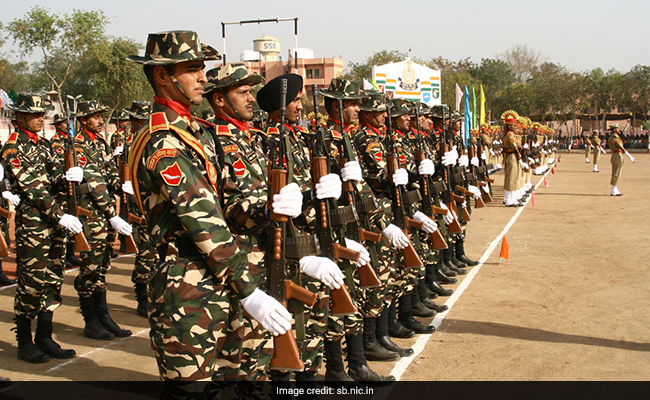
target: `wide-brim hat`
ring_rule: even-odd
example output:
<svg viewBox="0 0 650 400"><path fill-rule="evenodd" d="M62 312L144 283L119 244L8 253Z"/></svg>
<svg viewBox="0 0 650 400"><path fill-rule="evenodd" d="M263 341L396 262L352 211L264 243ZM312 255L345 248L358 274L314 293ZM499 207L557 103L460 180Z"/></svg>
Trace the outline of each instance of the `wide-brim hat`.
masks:
<svg viewBox="0 0 650 400"><path fill-rule="evenodd" d="M430 107L429 113L430 117L435 118L443 119L444 107L441 105L435 105L432 107Z"/></svg>
<svg viewBox="0 0 650 400"><path fill-rule="evenodd" d="M130 116L130 114L128 108L124 108L120 110L115 114L111 116L109 122L114 123L118 121L128 121Z"/></svg>
<svg viewBox="0 0 650 400"><path fill-rule="evenodd" d="M360 92L360 87L358 82L351 81L346 79L334 78L330 83L328 89L320 90L319 93L326 97L335 99L348 100L360 100L366 96Z"/></svg>
<svg viewBox="0 0 650 400"><path fill-rule="evenodd" d="M409 113L409 101L405 99L401 98L392 98L391 101L391 118L396 118Z"/></svg>
<svg viewBox="0 0 650 400"><path fill-rule="evenodd" d="M152 33L148 35L144 56L139 56L135 55L127 56L127 60L137 63L147 65L170 65L188 61L199 60L205 61L210 60L220 60L221 56L218 51L210 46L200 43L197 33L193 31L182 31L168 31L156 33Z"/></svg>
<svg viewBox="0 0 650 400"><path fill-rule="evenodd" d="M451 118L450 119L452 124L464 118L462 114L460 112L456 111L455 111L451 114Z"/></svg>
<svg viewBox="0 0 650 400"><path fill-rule="evenodd" d="M127 112L130 117L135 119L144 120L148 119L151 112L152 106L150 102L141 100L133 101L130 107L126 109Z"/></svg>
<svg viewBox="0 0 650 400"><path fill-rule="evenodd" d="M386 97L384 93L380 91L372 90L367 90L362 92L366 97L363 98L359 106L360 111L375 112L381 112L387 110Z"/></svg>
<svg viewBox="0 0 650 400"><path fill-rule="evenodd" d="M259 122L267 119L268 118L268 114L266 111L260 110L254 110L253 112L252 121L255 122Z"/></svg>
<svg viewBox="0 0 650 400"><path fill-rule="evenodd" d="M50 101L42 96L34 94L21 93L17 95L17 96L13 104L9 104L7 107L15 112L20 113L31 113L29 114L43 113L54 109Z"/></svg>
<svg viewBox="0 0 650 400"><path fill-rule="evenodd" d="M67 117L66 115L61 113L58 113L54 115L52 125L55 125L62 122L67 121Z"/></svg>
<svg viewBox="0 0 650 400"><path fill-rule="evenodd" d="M250 72L243 63L234 63L212 69L207 72L208 81L204 88L204 92L203 96L207 97L211 92L244 85L249 85L253 86L258 84L264 82L264 78L257 74Z"/></svg>
<svg viewBox="0 0 650 400"><path fill-rule="evenodd" d="M287 87L286 102L287 104L293 101L303 89L303 80L302 76L295 74L286 74L277 77L268 82L265 86L260 89L257 94L257 101L260 108L267 112L272 112L280 109L281 105L281 87L282 79L287 79Z"/></svg>
<svg viewBox="0 0 650 400"><path fill-rule="evenodd" d="M416 113L416 109L418 113L418 115L428 115L430 111L430 107L424 103L422 103L418 101L412 101L409 108L409 115L415 117Z"/></svg>
<svg viewBox="0 0 650 400"><path fill-rule="evenodd" d="M90 100L88 101L83 101L78 103L77 108L77 112L74 116L78 118L98 113L102 113L107 111L110 107L103 106L96 100Z"/></svg>

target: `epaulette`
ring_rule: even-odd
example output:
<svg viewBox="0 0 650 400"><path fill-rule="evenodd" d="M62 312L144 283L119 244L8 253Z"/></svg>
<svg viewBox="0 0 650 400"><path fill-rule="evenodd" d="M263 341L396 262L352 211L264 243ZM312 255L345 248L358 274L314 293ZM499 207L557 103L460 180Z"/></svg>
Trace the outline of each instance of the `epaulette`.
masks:
<svg viewBox="0 0 650 400"><path fill-rule="evenodd" d="M206 128L210 128L215 126L216 125L206 120L194 117L196 118L194 118L202 127Z"/></svg>
<svg viewBox="0 0 650 400"><path fill-rule="evenodd" d="M149 128L151 133L154 133L158 131L165 130L169 130L169 123L164 112L159 112L151 114L149 121Z"/></svg>
<svg viewBox="0 0 650 400"><path fill-rule="evenodd" d="M279 131L277 127L269 127L267 131L267 136L269 136L274 135L275 136L279 135Z"/></svg>
<svg viewBox="0 0 650 400"><path fill-rule="evenodd" d="M307 128L300 126L295 126L295 129L302 133L309 133L309 130Z"/></svg>
<svg viewBox="0 0 650 400"><path fill-rule="evenodd" d="M84 136L82 134L78 133L75 137L75 142L83 143L84 141Z"/></svg>
<svg viewBox="0 0 650 400"><path fill-rule="evenodd" d="M334 139L342 139L342 136L340 132L336 130L332 130L332 135Z"/></svg>
<svg viewBox="0 0 650 400"><path fill-rule="evenodd" d="M255 134L256 135L261 134L265 136L266 136L266 133L260 129L254 128L250 127L252 128L249 128L249 131L251 135Z"/></svg>
<svg viewBox="0 0 650 400"><path fill-rule="evenodd" d="M15 144L17 141L18 136L18 132L13 132L9 137L6 143L7 144Z"/></svg>
<svg viewBox="0 0 650 400"><path fill-rule="evenodd" d="M224 136L232 136L232 134L230 128L226 125L217 125L217 135Z"/></svg>

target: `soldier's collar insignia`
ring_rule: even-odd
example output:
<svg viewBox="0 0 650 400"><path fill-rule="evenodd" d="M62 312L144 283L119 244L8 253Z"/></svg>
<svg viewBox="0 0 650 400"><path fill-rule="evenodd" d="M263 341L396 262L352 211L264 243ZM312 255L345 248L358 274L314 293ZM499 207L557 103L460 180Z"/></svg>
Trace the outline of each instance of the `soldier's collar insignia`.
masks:
<svg viewBox="0 0 650 400"><path fill-rule="evenodd" d="M154 113L150 116L149 123L149 131L152 133L162 130L169 130L169 123L165 113L163 112Z"/></svg>

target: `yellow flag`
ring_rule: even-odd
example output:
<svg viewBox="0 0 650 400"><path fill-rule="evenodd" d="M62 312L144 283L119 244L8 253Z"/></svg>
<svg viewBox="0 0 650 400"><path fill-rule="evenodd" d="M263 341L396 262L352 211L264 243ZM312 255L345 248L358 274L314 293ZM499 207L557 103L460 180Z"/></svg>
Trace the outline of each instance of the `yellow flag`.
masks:
<svg viewBox="0 0 650 400"><path fill-rule="evenodd" d="M480 85L480 123L481 125L485 123L485 97L482 85Z"/></svg>

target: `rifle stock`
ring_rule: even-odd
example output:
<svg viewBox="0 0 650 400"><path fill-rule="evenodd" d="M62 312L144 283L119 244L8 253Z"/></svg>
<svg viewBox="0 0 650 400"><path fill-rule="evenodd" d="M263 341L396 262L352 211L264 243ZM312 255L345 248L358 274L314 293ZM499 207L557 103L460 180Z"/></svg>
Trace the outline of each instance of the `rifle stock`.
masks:
<svg viewBox="0 0 650 400"><path fill-rule="evenodd" d="M361 241L369 241L375 243L379 243L382 239L382 235L379 233L372 232L365 229L360 227L359 232Z"/></svg>
<svg viewBox="0 0 650 400"><path fill-rule="evenodd" d="M92 217L92 212L76 204L76 188L74 182L67 182L68 187L67 200L67 207L68 213L76 217L80 215L87 217ZM64 160L66 171L76 165L73 145L72 140L72 134L70 134L65 147L64 156ZM75 239L75 251L81 252L82 251L90 251L90 247L83 232L74 235Z"/></svg>

